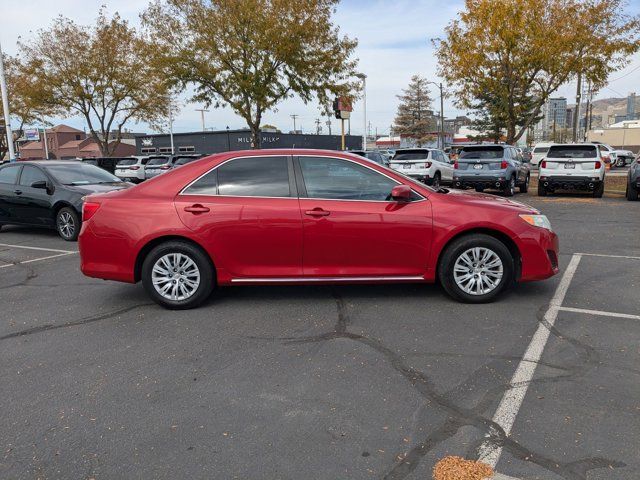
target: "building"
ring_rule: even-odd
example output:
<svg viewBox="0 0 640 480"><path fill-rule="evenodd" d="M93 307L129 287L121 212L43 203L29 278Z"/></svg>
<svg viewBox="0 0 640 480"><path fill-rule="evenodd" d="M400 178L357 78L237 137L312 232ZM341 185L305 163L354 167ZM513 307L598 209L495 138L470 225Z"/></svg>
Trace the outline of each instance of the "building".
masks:
<svg viewBox="0 0 640 480"><path fill-rule="evenodd" d="M637 109L639 105L637 101L635 92L633 92L628 95L627 99L626 116L625 120L636 120L638 117L638 113Z"/></svg>
<svg viewBox="0 0 640 480"><path fill-rule="evenodd" d="M93 138L87 136L85 132L66 125L61 124L46 130L47 147L50 159L62 159L98 157L102 156L99 146ZM19 147L20 159L42 159L46 158L44 139L38 141L24 142ZM134 144L121 143L116 149L113 156L129 156L135 154L136 148Z"/></svg>
<svg viewBox="0 0 640 480"><path fill-rule="evenodd" d="M543 117L534 127L534 142L547 141L559 136L559 133L570 127L569 117L572 117L572 112L569 112L567 106L567 99L564 97L559 97L555 98L549 98L542 108L541 112Z"/></svg>
<svg viewBox="0 0 640 480"><path fill-rule="evenodd" d="M210 154L234 150L244 150L251 149L251 133L247 128L237 130L230 130L198 132L174 133L173 138L175 153L189 153ZM341 137L336 135L295 134L261 131L261 138L262 148L307 148L341 150ZM155 134L135 137L137 155L172 154L170 134ZM362 149L362 136L345 135L346 149Z"/></svg>
<svg viewBox="0 0 640 480"><path fill-rule="evenodd" d="M462 127L471 125L472 121L469 117L465 116L457 116L454 118L445 118L444 123L444 130L446 134L454 135L458 133L460 128Z"/></svg>

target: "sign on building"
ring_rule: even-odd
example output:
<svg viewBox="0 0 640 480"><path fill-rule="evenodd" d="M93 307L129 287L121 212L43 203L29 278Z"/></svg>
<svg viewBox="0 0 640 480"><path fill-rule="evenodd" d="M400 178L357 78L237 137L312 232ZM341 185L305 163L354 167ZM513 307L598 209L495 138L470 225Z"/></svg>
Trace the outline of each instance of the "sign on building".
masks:
<svg viewBox="0 0 640 480"><path fill-rule="evenodd" d="M26 141L39 141L40 139L40 133L39 129L26 129L24 130L24 134L23 136Z"/></svg>

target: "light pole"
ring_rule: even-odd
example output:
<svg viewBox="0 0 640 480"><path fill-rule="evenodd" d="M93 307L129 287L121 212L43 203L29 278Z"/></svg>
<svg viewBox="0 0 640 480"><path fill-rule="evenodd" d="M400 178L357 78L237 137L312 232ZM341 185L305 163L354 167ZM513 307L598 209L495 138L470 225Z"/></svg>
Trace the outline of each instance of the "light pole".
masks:
<svg viewBox="0 0 640 480"><path fill-rule="evenodd" d="M13 134L11 129L7 87L4 66L2 49L0 44L0 86L5 122L5 126L7 139L9 158L10 161L15 161L15 154L13 140Z"/></svg>
<svg viewBox="0 0 640 480"><path fill-rule="evenodd" d="M195 111L199 111L201 114L202 131L204 132L206 131L205 126L205 119L204 114L205 112L209 112L209 110L203 108L201 109L195 109Z"/></svg>
<svg viewBox="0 0 640 480"><path fill-rule="evenodd" d="M362 73L355 75L362 80L363 88L363 108L364 120L363 124L364 128L363 133L363 145L362 147L365 152L367 149L367 123L366 100L366 80L367 76Z"/></svg>
<svg viewBox="0 0 640 480"><path fill-rule="evenodd" d="M230 151L230 141L229 126L226 126L227 142L227 147L228 147L227 151Z"/></svg>
<svg viewBox="0 0 640 480"><path fill-rule="evenodd" d="M426 81L429 84L435 85L440 91L440 107L441 105L440 114L440 131L438 143L438 147L444 149L445 145L444 117L444 103L443 86L443 82L438 83L430 81Z"/></svg>
<svg viewBox="0 0 640 480"><path fill-rule="evenodd" d="M169 97L168 107L169 121L170 142L171 146L171 152L172 156L175 152L174 147L173 126L172 107L172 99L170 94Z"/></svg>

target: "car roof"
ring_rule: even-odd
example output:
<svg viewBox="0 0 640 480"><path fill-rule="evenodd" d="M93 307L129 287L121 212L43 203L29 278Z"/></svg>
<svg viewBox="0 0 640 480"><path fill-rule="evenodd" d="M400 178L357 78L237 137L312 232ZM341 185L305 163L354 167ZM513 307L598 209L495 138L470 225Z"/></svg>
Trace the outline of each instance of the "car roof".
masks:
<svg viewBox="0 0 640 480"><path fill-rule="evenodd" d="M589 142L584 142L580 143L560 143L550 145L553 147L559 147L557 146L564 147L587 146L594 147L596 147L602 144L596 144Z"/></svg>
<svg viewBox="0 0 640 480"><path fill-rule="evenodd" d="M82 162L78 160L28 160L16 162L16 164L21 165L29 165L50 166L73 165L77 165Z"/></svg>
<svg viewBox="0 0 640 480"><path fill-rule="evenodd" d="M467 145L461 148L464 149L462 150L467 149L480 150L485 149L489 149L493 150L498 149L503 149L508 147L512 147L511 145L495 144L483 144L479 145Z"/></svg>

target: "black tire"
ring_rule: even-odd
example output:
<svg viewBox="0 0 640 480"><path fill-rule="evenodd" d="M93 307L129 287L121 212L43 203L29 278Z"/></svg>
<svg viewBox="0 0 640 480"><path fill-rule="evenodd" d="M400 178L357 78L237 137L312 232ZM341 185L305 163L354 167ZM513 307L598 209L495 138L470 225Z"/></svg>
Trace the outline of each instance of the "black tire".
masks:
<svg viewBox="0 0 640 480"><path fill-rule="evenodd" d="M67 241L76 241L80 231L81 223L79 214L72 207L63 207L57 212L55 222L56 220L56 229L60 237Z"/></svg>
<svg viewBox="0 0 640 480"><path fill-rule="evenodd" d="M441 284L448 295L457 300L466 303L485 303L493 301L498 295L513 284L515 279L515 262L508 248L499 240L489 235L483 234L470 234L459 238L452 242L441 255L438 266L438 276ZM488 293L482 294L471 294L464 291L456 282L454 275L454 268L457 260L466 252L476 247L485 248L495 253L501 259L503 271L502 277L496 287Z"/></svg>
<svg viewBox="0 0 640 480"><path fill-rule="evenodd" d="M435 189L436 189L440 188L441 184L441 176L439 172L436 172L434 175L433 179L431 180L430 185L431 186Z"/></svg>
<svg viewBox="0 0 640 480"><path fill-rule="evenodd" d="M538 185L538 196L542 197L546 197L548 194L546 187L539 182Z"/></svg>
<svg viewBox="0 0 640 480"><path fill-rule="evenodd" d="M510 197L514 196L515 192L516 182L515 176L512 176L504 187L503 189L503 193L506 197Z"/></svg>
<svg viewBox="0 0 640 480"><path fill-rule="evenodd" d="M592 193L593 197L596 198L602 198L604 193L604 189L605 185L604 186L604 181L603 181L598 184L598 185L594 190Z"/></svg>
<svg viewBox="0 0 640 480"><path fill-rule="evenodd" d="M628 183L627 182L626 192L625 196L628 201L638 201L639 199L639 194L638 190Z"/></svg>
<svg viewBox="0 0 640 480"><path fill-rule="evenodd" d="M616 159L615 166L618 167L624 167L626 164L626 157L619 157Z"/></svg>
<svg viewBox="0 0 640 480"><path fill-rule="evenodd" d="M215 287L215 281L214 270L208 255L199 248L191 243L180 241L169 241L154 247L144 259L141 272L142 283L148 295L157 303L165 308L177 310L194 308L202 304L211 294ZM186 299L171 299L164 296L154 287L153 272L154 266L164 257L173 254L179 254L191 260L196 266L199 276L199 282L196 288ZM177 270L173 270L173 274L179 278L170 282L173 284L184 279ZM170 284L167 281L164 285Z"/></svg>
<svg viewBox="0 0 640 480"><path fill-rule="evenodd" d="M520 185L519 189L520 193L527 193L528 191L530 181L530 177L528 174L527 176L524 183Z"/></svg>
<svg viewBox="0 0 640 480"><path fill-rule="evenodd" d="M483 193L484 191L484 187L480 186L476 186L475 189L475 191L479 193Z"/></svg>

